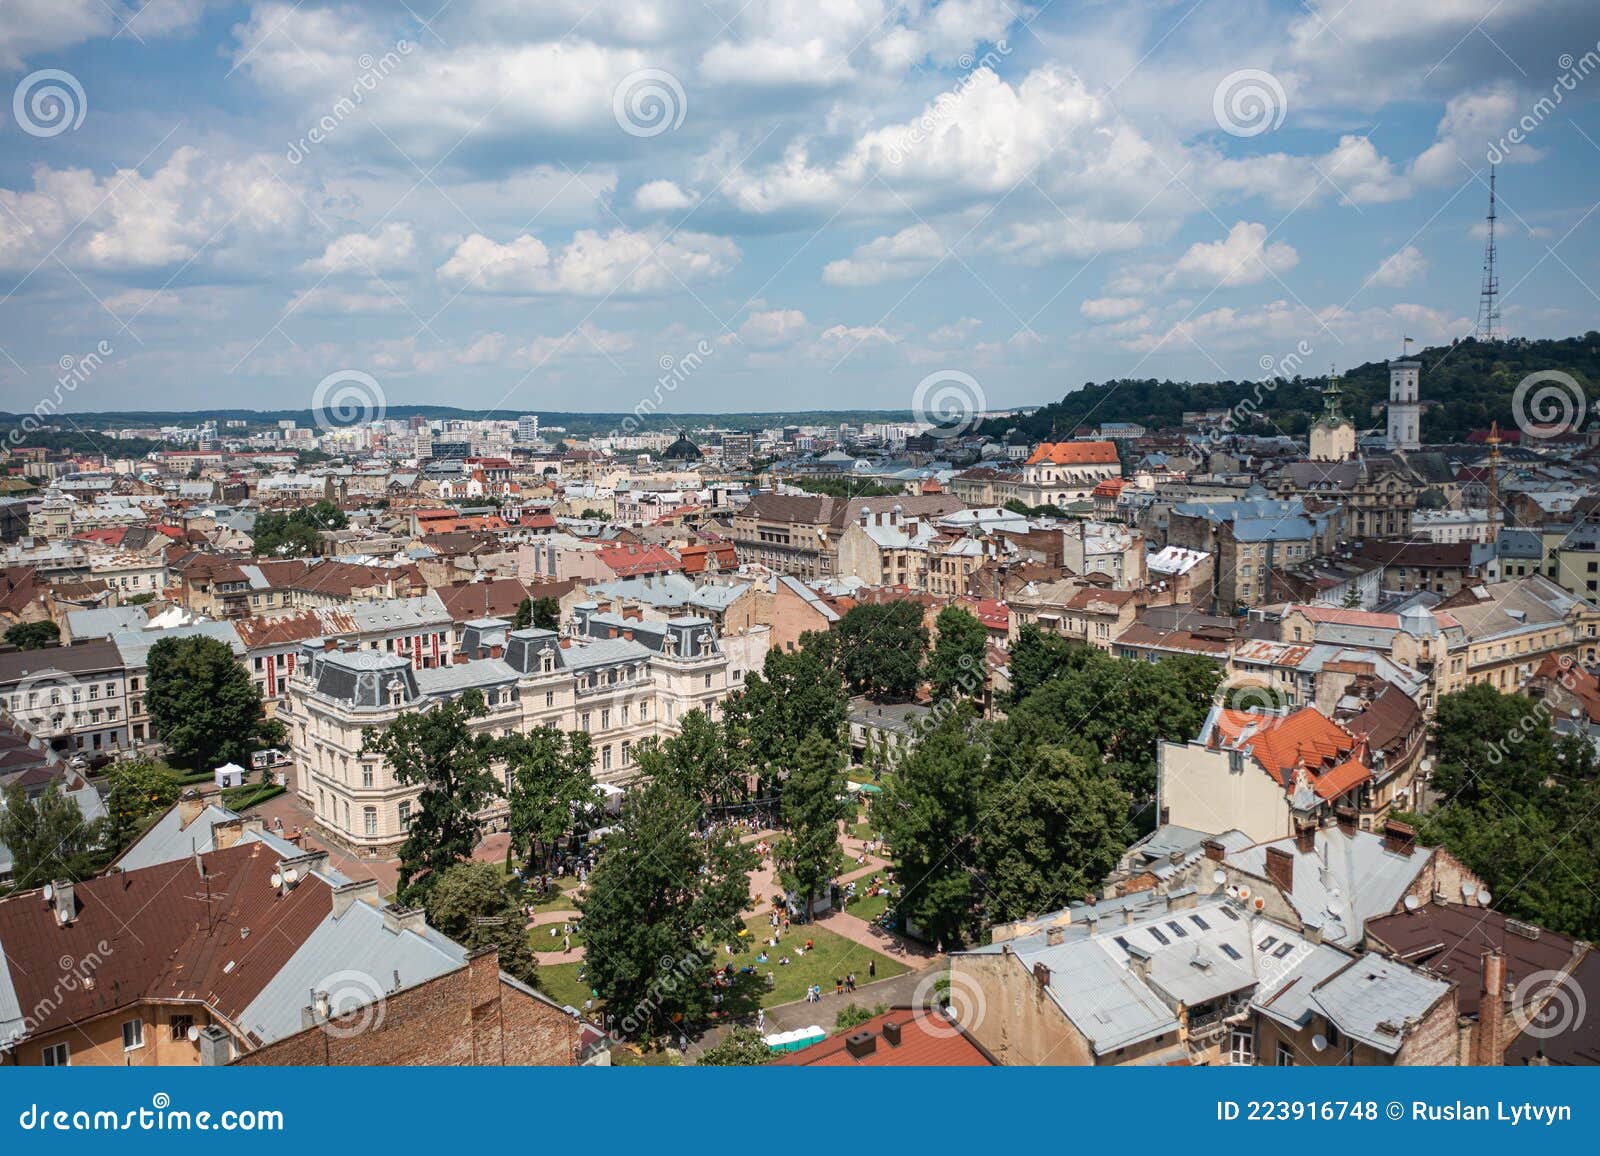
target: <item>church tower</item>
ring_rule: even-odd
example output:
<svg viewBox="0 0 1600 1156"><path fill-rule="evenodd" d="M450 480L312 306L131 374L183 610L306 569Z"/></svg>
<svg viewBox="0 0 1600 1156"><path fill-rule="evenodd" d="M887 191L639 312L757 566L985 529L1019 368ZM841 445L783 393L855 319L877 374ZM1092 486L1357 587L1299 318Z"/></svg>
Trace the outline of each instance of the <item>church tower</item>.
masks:
<svg viewBox="0 0 1600 1156"><path fill-rule="evenodd" d="M1421 362L1404 357L1389 363L1390 377L1389 403L1387 409L1387 448L1391 450L1415 450L1420 448L1419 378Z"/></svg>
<svg viewBox="0 0 1600 1156"><path fill-rule="evenodd" d="M1340 400L1342 392L1337 375L1330 371L1328 383L1323 392L1325 411L1312 422L1310 433L1310 460L1326 462L1344 461L1354 455L1356 434L1354 424L1340 412Z"/></svg>

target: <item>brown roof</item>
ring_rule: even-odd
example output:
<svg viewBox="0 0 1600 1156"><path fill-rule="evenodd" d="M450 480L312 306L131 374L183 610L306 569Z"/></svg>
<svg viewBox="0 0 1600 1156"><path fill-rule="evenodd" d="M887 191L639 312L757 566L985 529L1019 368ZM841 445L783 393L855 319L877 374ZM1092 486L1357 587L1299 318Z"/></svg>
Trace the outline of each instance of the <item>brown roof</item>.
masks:
<svg viewBox="0 0 1600 1156"><path fill-rule="evenodd" d="M954 1023L939 1013L902 1007L879 1015L857 1026L797 1052L783 1054L772 1061L772 1066L859 1066L882 1067L915 1066L994 1066L995 1061L975 1043ZM850 1040L869 1038L873 1048L860 1055L851 1055ZM882 1033L887 1024L900 1024L900 1043L891 1045Z"/></svg>
<svg viewBox="0 0 1600 1156"><path fill-rule="evenodd" d="M482 582L460 583L438 587L434 591L444 603L454 622L465 622L486 617L509 618L514 616L521 602L530 596L522 583L510 578L499 578Z"/></svg>
<svg viewBox="0 0 1600 1156"><path fill-rule="evenodd" d="M1422 712L1411 697L1398 687L1390 684L1381 694L1343 724L1352 734L1366 734L1370 748L1375 751L1382 751L1411 734L1422 721Z"/></svg>
<svg viewBox="0 0 1600 1156"><path fill-rule="evenodd" d="M1367 921L1367 934L1398 959L1458 984L1458 1011L1467 1016L1477 1016L1482 995L1481 958L1485 952L1497 948L1505 955L1507 983L1512 986L1541 971L1559 971L1569 963L1578 947L1574 940L1559 934L1516 921L1495 910L1451 904L1426 903L1414 911L1403 911Z"/></svg>
<svg viewBox="0 0 1600 1156"><path fill-rule="evenodd" d="M1359 557L1378 562L1386 567L1425 567L1455 569L1463 569L1470 566L1473 543L1468 542L1452 543L1438 543L1427 541L1368 540L1362 543L1354 553Z"/></svg>
<svg viewBox="0 0 1600 1156"><path fill-rule="evenodd" d="M269 880L281 860L263 843L254 841L204 855L204 876L193 858L103 876L76 884L77 918L61 927L39 889L0 899L0 939L18 1002L31 1021L31 1034L47 1033L146 1000L191 1000L204 1003L226 1018L235 1020L331 910L331 889L313 874L282 898ZM63 970L93 982L61 983Z"/></svg>

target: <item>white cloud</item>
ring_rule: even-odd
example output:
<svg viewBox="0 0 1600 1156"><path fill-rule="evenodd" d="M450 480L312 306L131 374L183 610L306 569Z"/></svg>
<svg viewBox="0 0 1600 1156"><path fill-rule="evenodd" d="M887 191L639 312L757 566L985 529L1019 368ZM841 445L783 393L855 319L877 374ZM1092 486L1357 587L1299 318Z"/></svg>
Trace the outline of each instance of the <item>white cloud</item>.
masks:
<svg viewBox="0 0 1600 1156"><path fill-rule="evenodd" d="M643 185L635 192L634 205L640 212L656 214L682 212L692 207L696 199L670 180L654 180Z"/></svg>
<svg viewBox="0 0 1600 1156"><path fill-rule="evenodd" d="M1411 172L1418 182L1430 185L1459 185L1469 174L1485 167L1490 149L1495 147L1523 110L1522 102L1509 83L1460 94L1448 101L1444 116L1437 127L1436 142L1415 159ZM1506 159L1525 161L1537 159L1541 154L1530 146L1524 145L1506 150Z"/></svg>
<svg viewBox="0 0 1600 1156"><path fill-rule="evenodd" d="M265 276L270 266L263 259L265 249L300 243L307 230L303 194L286 182L294 177L274 177L272 162L263 157L216 164L195 147L183 146L149 176L132 169L119 170L102 180L86 169L36 168L32 191L0 191L0 267L29 269L53 251L75 270L135 271L160 269L197 259L203 268L221 268L250 277Z"/></svg>
<svg viewBox="0 0 1600 1156"><path fill-rule="evenodd" d="M1143 299L1136 297L1112 297L1085 299L1080 306L1081 314L1092 321L1114 321L1123 319L1139 312L1144 306Z"/></svg>
<svg viewBox="0 0 1600 1156"><path fill-rule="evenodd" d="M730 239L704 234L679 232L669 237L657 230L639 232L617 229L605 234L581 229L566 246L554 254L536 237L524 234L503 245L476 233L463 240L437 273L442 281L462 283L475 292L514 294L564 294L576 296L635 295L665 291L681 285L726 275L739 261L739 249Z"/></svg>
<svg viewBox="0 0 1600 1156"><path fill-rule="evenodd" d="M936 328L928 336L928 340L936 345L949 345L963 342L982 327L982 322L976 317L963 317L954 322Z"/></svg>
<svg viewBox="0 0 1600 1156"><path fill-rule="evenodd" d="M391 222L382 226L376 235L361 233L344 234L328 244L322 256L306 263L306 269L330 274L349 273L372 275L401 270L411 265L415 250L415 237L410 224Z"/></svg>
<svg viewBox="0 0 1600 1156"><path fill-rule="evenodd" d="M1415 245L1408 244L1382 261L1369 279L1371 284L1389 287L1404 287L1415 283L1426 271L1429 266L1427 259Z"/></svg>
<svg viewBox="0 0 1600 1156"><path fill-rule="evenodd" d="M767 350L779 348L789 345L807 329L807 320L803 312L796 310L778 310L753 311L739 328L739 337L741 342L752 349Z"/></svg>
<svg viewBox="0 0 1600 1156"><path fill-rule="evenodd" d="M327 315L350 315L396 313L406 311L405 302L384 285L372 284L361 290L346 289L332 284L321 284L302 290L292 298L286 310L290 314Z"/></svg>
<svg viewBox="0 0 1600 1156"><path fill-rule="evenodd" d="M1236 287L1254 284L1274 275L1280 275L1298 264L1298 253L1285 242L1269 242L1265 224L1240 221L1233 226L1225 239L1211 243L1197 242L1179 259L1173 271L1173 281L1204 287Z"/></svg>
<svg viewBox="0 0 1600 1156"><path fill-rule="evenodd" d="M855 249L849 258L828 262L823 271L823 280L830 285L857 287L920 276L934 269L947 251L936 231L929 225L917 223L891 236L883 236Z"/></svg>
<svg viewBox="0 0 1600 1156"><path fill-rule="evenodd" d="M205 0L8 0L0 5L0 68L13 69L38 56L58 51L92 39L112 36L125 28L128 38L147 38L185 30L197 20L206 6Z"/></svg>

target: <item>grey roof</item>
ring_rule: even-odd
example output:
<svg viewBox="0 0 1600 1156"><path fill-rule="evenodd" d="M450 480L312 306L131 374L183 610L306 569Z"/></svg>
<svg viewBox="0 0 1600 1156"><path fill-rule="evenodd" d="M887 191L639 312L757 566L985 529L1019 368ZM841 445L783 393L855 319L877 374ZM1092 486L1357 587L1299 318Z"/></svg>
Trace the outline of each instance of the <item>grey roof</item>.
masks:
<svg viewBox="0 0 1600 1156"><path fill-rule="evenodd" d="M489 658L415 671L415 679L421 694L432 697L452 695L470 689L479 689L513 683L519 678L519 672L502 659Z"/></svg>
<svg viewBox="0 0 1600 1156"><path fill-rule="evenodd" d="M204 853L213 850L213 825L241 818L237 813L214 803L208 803L197 817L186 828L182 823L180 806L173 806L115 861L118 867L130 871L180 860L197 852ZM267 831L247 830L240 836L240 842L260 842L282 858L295 858L305 853L303 849ZM336 886L349 881L343 875L328 867L318 872Z"/></svg>
<svg viewBox="0 0 1600 1156"><path fill-rule="evenodd" d="M394 990L413 987L463 966L466 950L428 927L421 932L388 929L381 910L359 900L337 917L329 913L240 1015L240 1026L270 1043L303 1030L302 1011L310 1005L312 991L327 992L334 1013L349 1012L378 1001Z"/></svg>
<svg viewBox="0 0 1600 1156"><path fill-rule="evenodd" d="M1417 846L1409 856L1386 850L1383 836L1360 830L1348 835L1336 827L1323 827L1315 832L1315 851L1301 852L1292 837L1259 844L1228 854L1227 862L1257 877L1266 879L1266 849L1273 845L1293 856L1294 872L1289 900L1307 927L1320 928L1324 941L1351 948L1362 943L1366 920L1395 911L1407 889L1426 866L1434 851Z"/></svg>
<svg viewBox="0 0 1600 1156"><path fill-rule="evenodd" d="M147 664L148 651L162 639L203 636L227 643L237 657L245 657L246 650L233 624L228 622L198 622L159 630L144 629L119 631L111 636L111 642L117 647L125 667L131 670L142 670Z"/></svg>
<svg viewBox="0 0 1600 1156"><path fill-rule="evenodd" d="M1346 1035L1391 1055L1397 1052L1403 1042L1406 1021L1419 1019L1450 991L1450 984L1391 960L1368 953L1315 987L1312 997L1320 1010Z"/></svg>
<svg viewBox="0 0 1600 1156"><path fill-rule="evenodd" d="M149 614L143 605L133 605L75 610L69 611L66 616L67 632L74 640L108 637L120 631L142 629L149 623Z"/></svg>

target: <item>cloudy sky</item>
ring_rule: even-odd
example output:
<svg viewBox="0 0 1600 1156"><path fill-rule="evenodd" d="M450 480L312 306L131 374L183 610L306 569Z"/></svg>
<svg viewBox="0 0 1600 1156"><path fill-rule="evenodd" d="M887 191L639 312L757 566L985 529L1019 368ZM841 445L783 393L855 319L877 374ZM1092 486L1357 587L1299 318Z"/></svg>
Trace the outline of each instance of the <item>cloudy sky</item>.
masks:
<svg viewBox="0 0 1600 1156"><path fill-rule="evenodd" d="M992 408L1041 402L1107 377L1245 378L1293 354L1313 373L1396 352L1402 333L1431 344L1470 333L1476 313L1489 156L1498 157L1504 323L1514 335L1564 336L1595 328L1600 312L1600 12L1591 0L1306 0L1302 3L1021 0L391 0L349 4L179 0L0 0L0 409L23 410L56 391L67 409L308 406L320 380L346 369L371 374L389 402L544 410L628 410L655 391L664 365L698 363L664 397L665 410L907 407L927 374L969 373ZM60 392L61 365L93 365Z"/></svg>

